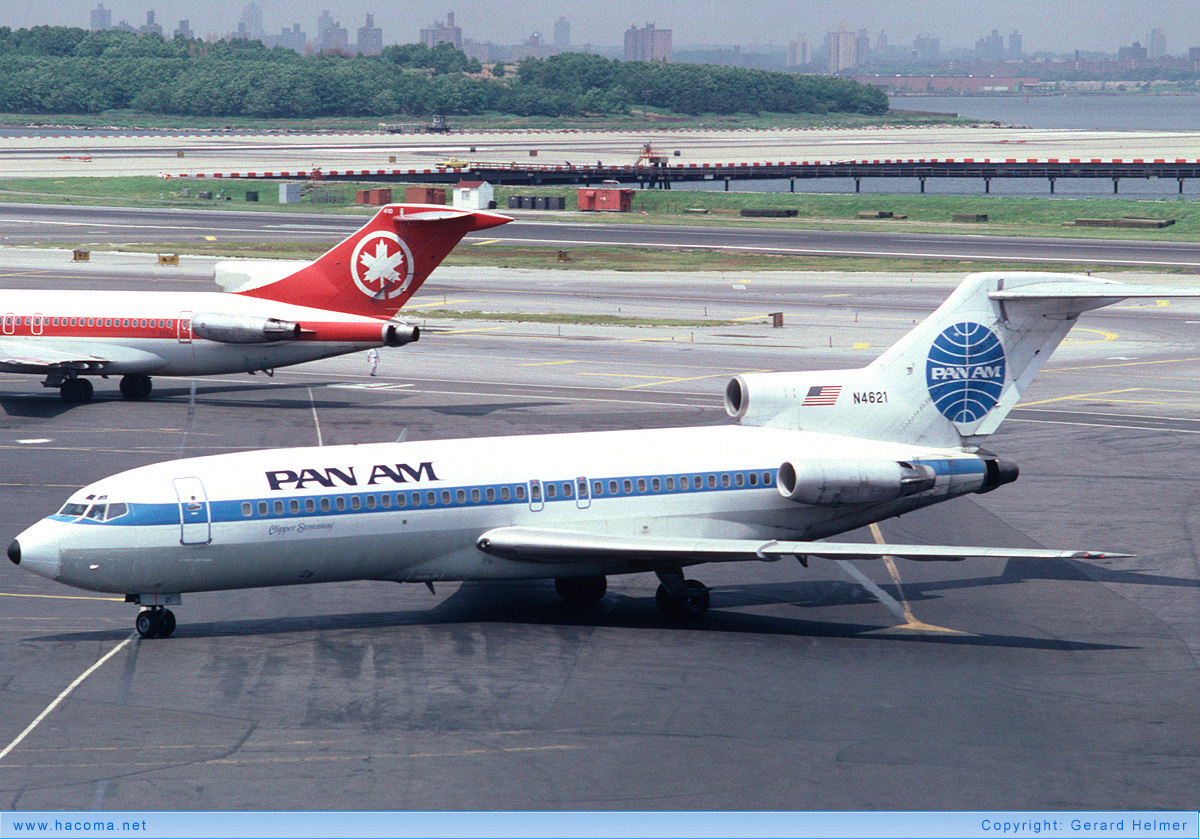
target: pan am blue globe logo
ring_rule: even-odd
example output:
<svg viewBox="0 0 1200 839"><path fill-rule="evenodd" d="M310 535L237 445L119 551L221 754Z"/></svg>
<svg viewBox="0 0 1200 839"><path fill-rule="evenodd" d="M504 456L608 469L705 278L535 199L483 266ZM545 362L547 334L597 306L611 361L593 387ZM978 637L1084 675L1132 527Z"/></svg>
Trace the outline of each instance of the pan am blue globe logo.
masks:
<svg viewBox="0 0 1200 839"><path fill-rule="evenodd" d="M928 392L941 414L954 422L969 423L980 420L995 406L1004 387L1006 368L1004 349L998 337L987 327L978 323L962 322L946 328L933 342L928 353L926 372Z"/></svg>

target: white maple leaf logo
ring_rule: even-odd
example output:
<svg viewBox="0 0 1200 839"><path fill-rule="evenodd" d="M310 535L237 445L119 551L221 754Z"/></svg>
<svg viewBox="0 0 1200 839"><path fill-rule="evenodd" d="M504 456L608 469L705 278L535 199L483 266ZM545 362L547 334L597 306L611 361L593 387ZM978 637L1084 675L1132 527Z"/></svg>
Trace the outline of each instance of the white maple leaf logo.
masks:
<svg viewBox="0 0 1200 839"><path fill-rule="evenodd" d="M393 233L385 231L377 231L362 238L354 249L351 265L351 274L360 291L375 300L386 300L402 293L408 288L413 276L413 262L411 252L404 241Z"/></svg>

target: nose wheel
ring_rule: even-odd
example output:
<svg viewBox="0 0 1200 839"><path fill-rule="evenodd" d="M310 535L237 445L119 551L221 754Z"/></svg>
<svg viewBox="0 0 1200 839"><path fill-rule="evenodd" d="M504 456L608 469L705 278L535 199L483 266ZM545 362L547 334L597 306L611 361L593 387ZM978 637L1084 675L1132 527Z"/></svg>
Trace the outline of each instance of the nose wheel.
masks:
<svg viewBox="0 0 1200 839"><path fill-rule="evenodd" d="M163 637L169 637L174 631L176 627L176 619L172 611L161 607L153 607L140 611L135 622L135 626L138 633L142 638Z"/></svg>

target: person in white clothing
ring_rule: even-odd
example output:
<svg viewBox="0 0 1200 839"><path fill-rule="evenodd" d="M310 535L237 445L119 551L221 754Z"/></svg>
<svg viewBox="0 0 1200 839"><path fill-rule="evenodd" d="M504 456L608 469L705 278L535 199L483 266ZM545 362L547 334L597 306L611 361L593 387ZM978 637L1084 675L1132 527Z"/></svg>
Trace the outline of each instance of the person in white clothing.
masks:
<svg viewBox="0 0 1200 839"><path fill-rule="evenodd" d="M371 348L367 354L368 363L370 376L376 376L379 362L379 354L376 348Z"/></svg>

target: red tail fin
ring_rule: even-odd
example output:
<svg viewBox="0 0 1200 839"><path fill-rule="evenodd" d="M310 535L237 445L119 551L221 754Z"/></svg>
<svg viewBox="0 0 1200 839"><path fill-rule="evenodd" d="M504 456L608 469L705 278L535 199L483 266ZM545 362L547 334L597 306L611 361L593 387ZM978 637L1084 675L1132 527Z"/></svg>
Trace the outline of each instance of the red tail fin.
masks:
<svg viewBox="0 0 1200 839"><path fill-rule="evenodd" d="M384 207L362 228L309 265L282 279L262 286L237 292L244 295L354 314L385 318L393 316L417 290L432 271L467 233L507 223L511 218L493 213L459 210L436 205L408 205L392 204Z"/></svg>

